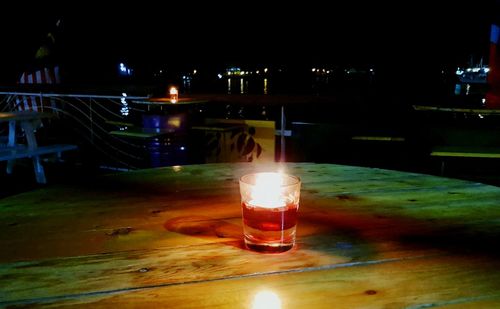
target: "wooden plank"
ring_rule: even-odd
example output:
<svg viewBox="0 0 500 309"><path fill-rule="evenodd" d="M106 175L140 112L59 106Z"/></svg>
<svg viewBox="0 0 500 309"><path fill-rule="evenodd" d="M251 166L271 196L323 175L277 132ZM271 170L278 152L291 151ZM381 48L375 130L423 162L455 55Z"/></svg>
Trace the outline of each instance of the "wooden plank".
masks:
<svg viewBox="0 0 500 309"><path fill-rule="evenodd" d="M192 130L211 131L219 132L223 132L232 131L240 129L245 128L245 125L241 124L227 123L215 123L211 124L194 126L191 127Z"/></svg>
<svg viewBox="0 0 500 309"><path fill-rule="evenodd" d="M161 136L168 134L170 134L174 131L171 129L163 129L143 128L131 127L125 130L115 130L110 132L111 135L127 137L138 138L151 138Z"/></svg>
<svg viewBox="0 0 500 309"><path fill-rule="evenodd" d="M436 243L423 244L418 238L412 244L399 244L399 237L415 236L414 232L427 228L420 223L402 222L396 223L389 220L349 215L337 213L335 221L321 213L307 214L305 220L299 224L297 245L291 252L279 255L262 255L246 250L243 245L241 218L218 220L200 217L177 217L164 223L169 231L160 233L140 228L133 230L109 231L105 237L107 244L99 249L110 249L110 253L73 257L4 263L0 271L0 278L16 278L15 282L6 282L4 290L8 299L14 299L81 293L111 289L122 289L145 285L135 277L144 278L143 272L153 270L146 283L181 283L247 275L273 273L285 270L299 270L305 267L317 267L372 260L398 259L419 256L441 254L446 246ZM45 239L43 245L51 247L51 251L62 252L49 244L53 242L62 243L59 239ZM67 239L66 249L71 250L71 240ZM96 243L103 243L94 235L91 239ZM415 234L424 237L429 234ZM81 242L77 237L73 242Z"/></svg>
<svg viewBox="0 0 500 309"><path fill-rule="evenodd" d="M395 142L404 142L405 140L405 138L403 137L391 136L354 136L350 139L358 141L376 141Z"/></svg>
<svg viewBox="0 0 500 309"><path fill-rule="evenodd" d="M66 144L55 144L53 145L43 146L39 146L34 149L30 149L29 147L24 146L20 146L4 148L0 148L0 161L7 160L15 159L24 158L53 153L57 153L65 151L74 150L78 148L76 145Z"/></svg>
<svg viewBox="0 0 500 309"><path fill-rule="evenodd" d="M52 118L56 117L56 115L52 113L39 112L27 111L21 111L17 112L0 112L0 122L10 121L13 120L18 121L35 120L39 119Z"/></svg>
<svg viewBox="0 0 500 309"><path fill-rule="evenodd" d="M179 98L177 102L176 103L172 103L170 99L171 98L150 98L152 99L142 100L132 100L132 103L143 105L160 106L173 106L173 107L181 105L203 104L208 102L207 100L201 99L183 98Z"/></svg>
<svg viewBox="0 0 500 309"><path fill-rule="evenodd" d="M456 146L439 146L441 147L436 147L432 149L431 156L450 157L462 157L485 158L500 158L500 147L478 147Z"/></svg>
<svg viewBox="0 0 500 309"><path fill-rule="evenodd" d="M157 246L160 242L163 247L177 246L188 241L195 244L221 241L220 237L189 237L166 230L163 223L176 218L196 218L201 215L212 220L229 220L239 225L241 216L239 204L238 176L253 169L252 165L241 164L241 169L232 170L230 165L208 165L205 169L195 166L175 167L134 172L102 178L86 187L62 186L14 196L0 201L0 225L5 230L0 235L0 246L7 249L0 251L0 261L10 261L105 253L134 249L141 249ZM409 174L373 169L359 169L357 173L346 167L333 167L326 165L289 165L289 171L302 177L303 183L299 235L319 234L328 231L328 226L340 226L346 229L375 235L385 233L387 238L397 238L404 231L420 230L422 224L445 230L449 226L461 226L465 234L471 231L498 230L498 224L494 219L500 212L496 202L500 200L498 188L462 181L416 174ZM110 237L113 231L129 227L134 231L126 237ZM421 233L426 235L433 232L422 229ZM486 211L491 216L483 216Z"/></svg>
<svg viewBox="0 0 500 309"><path fill-rule="evenodd" d="M462 256L437 256L431 257L337 265L330 267L312 267L297 271L284 271L273 274L232 277L218 280L176 284L155 284L135 289L117 289L85 294L61 295L57 297L31 298L15 301L4 301L1 305L27 305L44 304L59 308L82 306L96 308L115 307L172 308L317 308L422 308L437 307L464 308L481 304L500 304L499 261L492 257ZM263 293L273 295L260 307L255 304ZM280 302L281 306L269 307L274 302ZM149 276L147 271L143 277Z"/></svg>
<svg viewBox="0 0 500 309"><path fill-rule="evenodd" d="M473 114L492 115L496 115L500 114L500 109L477 108L476 109L472 108L449 107L432 106L414 105L413 104L413 108L417 111L426 111L445 112L449 112L468 113Z"/></svg>
<svg viewBox="0 0 500 309"><path fill-rule="evenodd" d="M118 121L106 120L105 123L112 125L121 126L134 127L135 125L134 123L123 121Z"/></svg>
<svg viewBox="0 0 500 309"><path fill-rule="evenodd" d="M14 196L0 200L0 248L0 277L2 305L24 304L66 299L91 299L92 305L101 305L93 298L101 294L112 300L120 293L206 284L198 290L199 295L222 282L230 282L218 290L213 306L226 291L232 291L233 282L281 276L295 278L290 285L307 291L306 286L319 292L307 305L315 306L317 299L333 297L324 285L314 287L314 282L336 281L337 273L321 273L355 266L407 262L402 268L391 266L373 278L385 283L388 273L402 271L415 267L412 263L425 257L456 255L464 259L437 261L436 276L455 280L445 274L446 270L468 271L467 260L479 270L479 276L471 278L470 285L480 278L483 271L489 276L498 276L498 272L490 269L490 257L496 256L497 240L500 236L499 188L475 183L425 175L384 170L324 164L210 164L199 166L182 166L136 171L103 177L84 186L58 186ZM244 174L258 170L274 170L284 167L288 173L300 176L303 182L298 231L298 245L292 251L277 255L262 255L243 249L238 180ZM357 285L345 280L337 283L339 289L357 296L352 288ZM295 272L322 274L306 281L295 277ZM423 290L416 294L432 297L436 293L448 294L442 285L435 292ZM174 290L157 294L160 301ZM398 301L399 294L388 294L391 301ZM426 272L435 268L426 264L420 271ZM475 256L483 258L484 266L474 260ZM198 306L197 299L193 299L192 306ZM493 279L487 279L487 284L494 284ZM106 299L102 306L111 305ZM142 296L129 300L140 301Z"/></svg>

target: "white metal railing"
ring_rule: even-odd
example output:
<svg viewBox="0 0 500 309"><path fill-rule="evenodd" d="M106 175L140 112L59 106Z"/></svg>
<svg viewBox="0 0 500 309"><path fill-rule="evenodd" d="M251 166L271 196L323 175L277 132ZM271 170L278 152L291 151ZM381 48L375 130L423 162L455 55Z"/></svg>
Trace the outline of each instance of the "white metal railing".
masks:
<svg viewBox="0 0 500 309"><path fill-rule="evenodd" d="M104 155L114 162L118 162L122 165L128 168L136 168L135 164L132 164L128 161L141 161L141 157L137 156L137 151L130 151L130 149L137 149L143 147L128 140L110 134L109 121L124 121L128 117L119 111L124 107L124 103L131 100L139 100L149 98L144 96L110 95L86 94L71 94L32 92L0 92L0 111L15 111L24 109L28 106L19 106L29 98L31 103L37 105L36 110L42 112L52 112L56 113L66 120L69 125L63 129L72 131L76 133L72 137L89 145L92 152L96 151ZM127 108L131 110L142 111L127 104ZM50 104L46 104L48 99Z"/></svg>
<svg viewBox="0 0 500 309"><path fill-rule="evenodd" d="M130 139L125 139L110 133L109 127L109 123L114 122L127 122L127 117L120 113L124 101L137 100L144 100L150 98L146 96L110 95L90 94L27 92L13 91L15 92L0 92L0 111L13 110L18 110L19 106L16 105L19 98L28 97L38 100L40 105L40 111L54 112L72 121L73 130L79 131L79 137L85 139L96 150L103 153L114 160L130 167L134 167L115 157L122 156L136 160L141 160L137 156L135 151L126 151L122 145L136 149L142 146L131 144ZM286 128L285 105L279 107L279 113L275 114L276 122L280 124L280 128L276 130L275 134L280 143L280 152L279 161L283 162L286 161L285 153L286 153L285 137L290 137L293 133ZM145 112L144 111L129 104L127 108L131 111ZM43 104L44 100L50 100L51 104Z"/></svg>

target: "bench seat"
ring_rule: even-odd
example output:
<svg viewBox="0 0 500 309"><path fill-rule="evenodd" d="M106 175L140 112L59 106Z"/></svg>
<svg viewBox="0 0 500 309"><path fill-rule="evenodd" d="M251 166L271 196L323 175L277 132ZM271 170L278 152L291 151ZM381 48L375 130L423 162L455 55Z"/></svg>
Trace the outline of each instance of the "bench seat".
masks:
<svg viewBox="0 0 500 309"><path fill-rule="evenodd" d="M0 148L0 161L10 160L22 158L27 158L35 156L48 154L53 153L59 153L65 151L78 149L76 145L66 144L56 144L54 145L44 146L40 146L35 149L30 149L25 146L21 146Z"/></svg>
<svg viewBox="0 0 500 309"><path fill-rule="evenodd" d="M437 147L434 147L429 155L436 157L458 157L481 158L500 158L500 147L489 147L459 146L441 146Z"/></svg>

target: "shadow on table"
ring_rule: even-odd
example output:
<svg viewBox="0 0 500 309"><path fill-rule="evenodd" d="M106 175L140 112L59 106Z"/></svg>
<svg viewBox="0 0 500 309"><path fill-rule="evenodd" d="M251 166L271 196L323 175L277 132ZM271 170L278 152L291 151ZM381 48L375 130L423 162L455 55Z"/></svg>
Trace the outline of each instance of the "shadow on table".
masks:
<svg viewBox="0 0 500 309"><path fill-rule="evenodd" d="M164 227L169 231L181 234L203 238L226 238L230 240L223 243L240 249L246 249L244 243L242 230L241 226L230 223L220 219L216 219L205 216L200 216L195 215L191 216L184 216L172 218L165 222Z"/></svg>

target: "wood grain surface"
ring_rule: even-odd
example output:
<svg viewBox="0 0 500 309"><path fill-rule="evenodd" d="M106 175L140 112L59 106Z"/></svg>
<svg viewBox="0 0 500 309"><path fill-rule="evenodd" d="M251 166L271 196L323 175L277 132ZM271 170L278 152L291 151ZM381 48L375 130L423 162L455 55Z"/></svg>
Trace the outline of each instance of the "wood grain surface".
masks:
<svg viewBox="0 0 500 309"><path fill-rule="evenodd" d="M284 165L214 164L170 167L137 171L105 176L85 186L56 186L0 199L0 307L34 305L51 307L82 306L92 307L259 308L256 298L260 291L272 292L284 308L467 308L500 306L500 261L497 246L500 234L500 188L482 184L419 174L332 164L289 163ZM279 170L302 177L302 184L297 243L291 251L279 254L262 254L245 249L243 241L238 179L247 172Z"/></svg>

